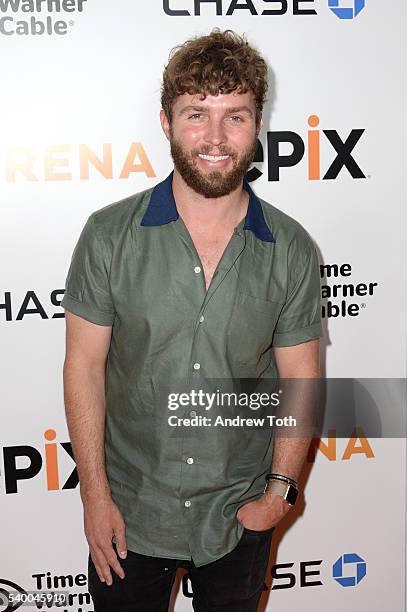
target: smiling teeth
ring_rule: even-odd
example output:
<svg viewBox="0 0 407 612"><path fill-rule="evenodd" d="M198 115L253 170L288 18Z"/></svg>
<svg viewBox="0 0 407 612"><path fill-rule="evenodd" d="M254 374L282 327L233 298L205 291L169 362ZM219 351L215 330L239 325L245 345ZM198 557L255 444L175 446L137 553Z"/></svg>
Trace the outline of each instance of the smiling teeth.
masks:
<svg viewBox="0 0 407 612"><path fill-rule="evenodd" d="M229 158L229 155L220 156L216 156L199 154L199 157L206 160L211 161L217 161L224 160Z"/></svg>

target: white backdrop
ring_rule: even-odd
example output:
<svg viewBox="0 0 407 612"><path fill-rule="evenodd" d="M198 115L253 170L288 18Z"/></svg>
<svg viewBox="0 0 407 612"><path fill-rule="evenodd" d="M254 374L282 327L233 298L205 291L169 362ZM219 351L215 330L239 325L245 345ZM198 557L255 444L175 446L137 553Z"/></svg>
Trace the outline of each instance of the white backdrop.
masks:
<svg viewBox="0 0 407 612"><path fill-rule="evenodd" d="M407 17L405 2L369 0L356 17L342 20L340 10L364 4L350 1L180 0L146 2L94 0L37 3L26 0L0 0L0 47L2 61L0 167L0 320L2 412L0 471L1 526L0 589L46 589L40 577L65 576L71 593L86 594L87 545L82 530L82 511L77 487L63 488L75 465L62 445L69 441L64 414L62 388L64 345L63 309L59 306L72 250L90 212L155 184L171 171L170 153L158 121L160 79L171 48L193 35L206 33L216 26L244 32L270 63L270 90L261 137L265 161L254 164L263 174L251 184L258 195L299 220L316 240L322 264L347 264L342 275L326 279L322 284L374 283L372 295L330 298L332 308L350 308L355 315L325 317L326 331L324 357L328 377L404 378L406 369L406 285L404 184L405 96L402 31ZM275 532L267 581L271 591L262 602L262 609L278 612L299 607L306 612L321 610L403 611L405 598L406 439L338 440L336 453L319 451L306 467L304 499ZM280 169L279 180L269 180L267 132L293 131L305 142L305 155L297 165ZM345 166L334 179L322 179L337 155L324 130L334 130L344 143L353 130L364 130L351 154L363 178L354 178ZM309 180L308 169L308 117L319 116L320 144L320 180ZM367 572L358 584L345 587L333 578L333 565L343 554L361 557L344 557L343 576L355 576L357 564ZM176 612L192 610L191 599L179 589L175 603ZM92 603L74 599L67 611L90 612ZM13 469L31 468L13 488ZM55 444L57 459L46 458L46 445ZM281 142L279 155L291 155L293 146ZM41 21L54 32L41 34ZM56 431L51 440L43 435L49 429ZM184 9L191 15L167 15ZM303 571L316 572L301 580ZM311 9L315 14L294 14Z"/></svg>

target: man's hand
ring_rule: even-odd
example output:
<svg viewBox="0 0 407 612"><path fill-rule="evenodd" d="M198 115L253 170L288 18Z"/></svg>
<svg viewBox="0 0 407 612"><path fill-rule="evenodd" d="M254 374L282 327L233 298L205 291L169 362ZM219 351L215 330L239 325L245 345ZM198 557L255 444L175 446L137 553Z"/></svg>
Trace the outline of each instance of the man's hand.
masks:
<svg viewBox="0 0 407 612"><path fill-rule="evenodd" d="M125 535L125 524L121 513L116 505L110 497L106 497L98 498L94 497L90 500L83 500L84 512L84 524L85 534L88 541L91 556L100 580L110 586L112 584L111 567L119 577L124 578L125 574L119 562L112 544L112 538L115 536L119 553L122 558L126 558L127 550Z"/></svg>
<svg viewBox="0 0 407 612"><path fill-rule="evenodd" d="M292 507L282 496L272 493L264 493L259 499L247 503L238 509L237 518L246 528L258 531L268 530L275 526Z"/></svg>

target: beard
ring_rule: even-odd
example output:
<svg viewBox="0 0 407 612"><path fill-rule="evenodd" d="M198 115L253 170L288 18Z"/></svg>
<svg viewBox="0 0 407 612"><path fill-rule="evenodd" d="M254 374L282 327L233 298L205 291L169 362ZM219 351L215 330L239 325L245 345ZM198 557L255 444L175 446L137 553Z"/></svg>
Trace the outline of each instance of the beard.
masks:
<svg viewBox="0 0 407 612"><path fill-rule="evenodd" d="M192 149L190 153L186 152L179 141L175 139L170 128L170 146L172 159L176 168L187 185L196 192L207 198L218 198L227 195L239 187L245 174L250 167L254 159L257 147L257 136L248 148L239 155L236 152L228 150L227 147L220 147L217 152L217 155L229 155L232 162L232 168L228 171L211 171L204 173L199 170L196 159L199 154L209 155L212 148L210 146Z"/></svg>

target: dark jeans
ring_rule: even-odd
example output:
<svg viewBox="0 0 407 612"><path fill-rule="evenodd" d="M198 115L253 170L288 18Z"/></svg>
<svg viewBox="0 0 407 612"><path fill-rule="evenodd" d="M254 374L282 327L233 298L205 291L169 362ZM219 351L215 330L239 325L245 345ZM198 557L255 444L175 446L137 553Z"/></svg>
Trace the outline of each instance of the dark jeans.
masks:
<svg viewBox="0 0 407 612"><path fill-rule="evenodd" d="M108 586L100 581L90 555L88 559L88 588L93 599L95 612L167 612L171 592L177 568L184 567L188 572L193 592L192 606L195 612L256 612L263 588L269 556L273 528L265 531L253 531L245 528L241 539L235 549L219 559L203 566L195 567L194 562L146 556L128 550L127 559L119 559L126 575L124 579L119 578L112 569L112 585Z"/></svg>

